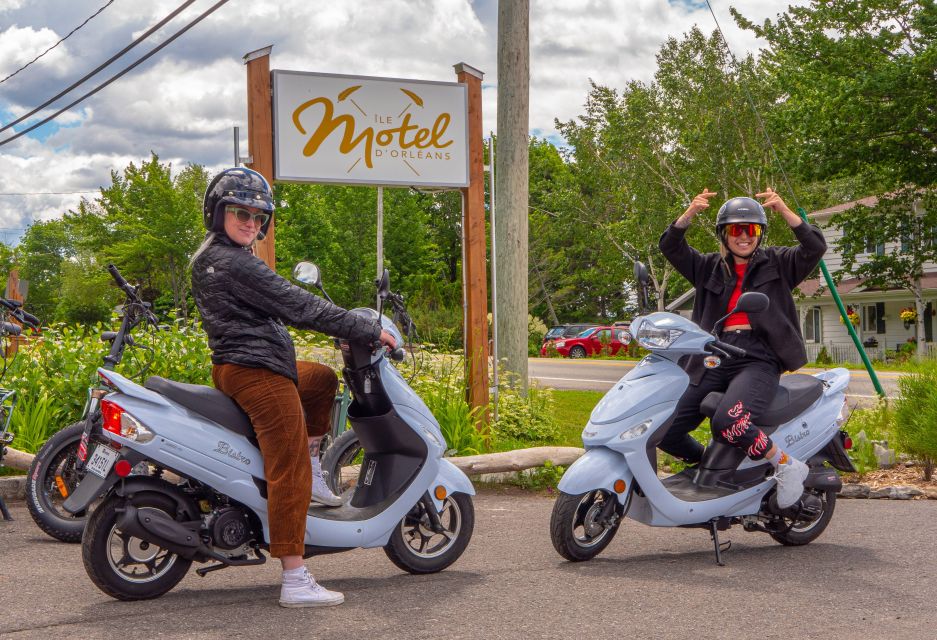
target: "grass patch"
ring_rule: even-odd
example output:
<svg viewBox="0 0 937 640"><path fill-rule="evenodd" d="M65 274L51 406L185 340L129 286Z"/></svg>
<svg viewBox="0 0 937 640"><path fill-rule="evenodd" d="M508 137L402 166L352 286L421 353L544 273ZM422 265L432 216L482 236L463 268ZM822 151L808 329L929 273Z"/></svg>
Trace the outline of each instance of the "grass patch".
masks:
<svg viewBox="0 0 937 640"><path fill-rule="evenodd" d="M553 390L555 417L561 433L556 444L560 446L582 446L581 434L583 429L588 421L594 407L606 393L600 391L578 390Z"/></svg>

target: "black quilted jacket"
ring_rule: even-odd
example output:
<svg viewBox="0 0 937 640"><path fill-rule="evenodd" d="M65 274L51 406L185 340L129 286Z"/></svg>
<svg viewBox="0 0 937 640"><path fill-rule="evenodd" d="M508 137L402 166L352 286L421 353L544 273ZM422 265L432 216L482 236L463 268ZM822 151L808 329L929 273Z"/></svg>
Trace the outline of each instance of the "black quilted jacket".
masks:
<svg viewBox="0 0 937 640"><path fill-rule="evenodd" d="M292 341L284 325L314 330L336 337L371 342L379 338L381 330L378 323L355 315L291 283L271 270L264 262L222 234L195 260L192 270L192 289L212 351L212 362L216 364L235 364L248 367L264 368L297 381L296 356Z"/></svg>

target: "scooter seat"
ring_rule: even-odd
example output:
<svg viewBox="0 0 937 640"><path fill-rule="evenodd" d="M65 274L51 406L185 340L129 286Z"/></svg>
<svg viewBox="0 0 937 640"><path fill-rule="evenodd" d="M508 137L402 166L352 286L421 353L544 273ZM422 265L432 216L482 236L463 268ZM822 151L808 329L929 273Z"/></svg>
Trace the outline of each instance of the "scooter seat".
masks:
<svg viewBox="0 0 937 640"><path fill-rule="evenodd" d="M813 404L823 394L823 382L814 376L803 374L792 374L782 377L774 398L769 406L754 421L758 426L764 429L778 426L793 419ZM701 404L701 413L711 419L724 395L720 392L712 392L706 396Z"/></svg>
<svg viewBox="0 0 937 640"><path fill-rule="evenodd" d="M256 437L249 417L231 398L213 387L176 382L152 375L144 382L144 387L162 395L233 432L251 439Z"/></svg>

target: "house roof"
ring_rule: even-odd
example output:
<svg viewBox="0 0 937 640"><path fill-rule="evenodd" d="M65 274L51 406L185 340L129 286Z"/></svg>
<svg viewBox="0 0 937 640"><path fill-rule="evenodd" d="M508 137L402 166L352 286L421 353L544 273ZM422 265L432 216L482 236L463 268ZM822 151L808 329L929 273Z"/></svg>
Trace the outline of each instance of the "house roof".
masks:
<svg viewBox="0 0 937 640"><path fill-rule="evenodd" d="M897 291L897 288L889 288L874 286L865 287L862 280L858 278L848 278L840 281L836 287L838 293L842 296L851 293L878 291ZM803 282L799 287L800 292L808 297L815 296L822 285L823 291L819 297L830 297L830 293L826 285L825 280L815 278ZM924 274L921 280L922 288L926 290L937 290L937 272L931 272Z"/></svg>
<svg viewBox="0 0 937 640"><path fill-rule="evenodd" d="M830 216L853 208L858 205L862 205L870 207L874 207L878 202L878 196L870 196L861 199L836 205L831 207L815 211L808 214L808 218L825 218Z"/></svg>

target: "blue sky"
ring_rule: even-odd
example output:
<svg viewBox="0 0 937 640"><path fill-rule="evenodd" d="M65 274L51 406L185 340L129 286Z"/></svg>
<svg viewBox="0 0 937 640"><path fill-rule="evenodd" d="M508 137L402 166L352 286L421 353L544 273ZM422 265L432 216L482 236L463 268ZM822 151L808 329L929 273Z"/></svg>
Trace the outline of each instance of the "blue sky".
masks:
<svg viewBox="0 0 937 640"><path fill-rule="evenodd" d="M231 162L232 127L246 124L244 53L273 43L272 68L453 81L452 65L463 61L485 72L483 106L485 132L495 130L497 97L497 0L351 0L320 2L313 0L231 0L221 9L135 70L38 131L0 148L0 173L6 177L0 193L28 193L42 195L0 196L0 230L23 228L32 221L57 217L77 204L82 193L59 195L44 192L93 192L110 181L110 172L147 158L151 150L178 168L194 161L217 170ZM553 120L569 120L580 114L591 81L619 88L632 79L649 80L654 72L654 55L666 37L678 37L697 23L708 32L715 28L704 2L693 0L530 0L531 80L530 133L561 144ZM5 123L44 101L109 57L176 7L181 0L118 0L53 51L0 86L0 119ZM0 0L0 79L25 64L95 12L106 0ZM210 0L199 0L157 35L88 83L51 107L56 110L134 60L214 3ZM729 2L712 1L735 52L754 50L759 45L751 34L738 31L728 13ZM788 0L748 0L736 2L743 14L759 22L787 8Z"/></svg>

